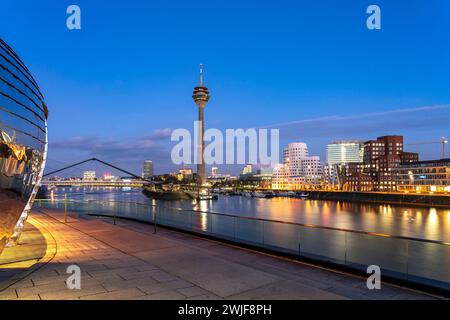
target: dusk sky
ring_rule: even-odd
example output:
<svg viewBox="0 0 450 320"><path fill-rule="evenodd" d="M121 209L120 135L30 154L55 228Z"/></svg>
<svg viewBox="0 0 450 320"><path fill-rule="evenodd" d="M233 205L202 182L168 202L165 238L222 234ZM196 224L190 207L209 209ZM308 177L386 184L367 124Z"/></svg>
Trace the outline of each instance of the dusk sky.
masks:
<svg viewBox="0 0 450 320"><path fill-rule="evenodd" d="M177 169L170 161L170 131L177 128L192 129L198 111L191 97L193 87L198 85L198 64L204 63L205 85L210 88L211 99L205 110L206 128L235 128L267 127L280 128L281 147L292 141L308 142L311 155L320 155L324 161L326 144L337 139L372 139L379 135L400 134L405 136L406 150L420 152L423 160L441 157L440 144L407 145L430 141L439 141L442 136L450 136L450 4L448 0L395 1L297 1L143 1L97 1L1 0L0 35L21 57L40 85L49 108L49 153L48 170L95 156L140 174L143 159L154 160L156 174ZM381 7L382 30L368 30L366 26L366 9L371 3ZM66 9L71 3L81 7L82 30L66 29ZM242 166L221 168L235 174Z"/></svg>

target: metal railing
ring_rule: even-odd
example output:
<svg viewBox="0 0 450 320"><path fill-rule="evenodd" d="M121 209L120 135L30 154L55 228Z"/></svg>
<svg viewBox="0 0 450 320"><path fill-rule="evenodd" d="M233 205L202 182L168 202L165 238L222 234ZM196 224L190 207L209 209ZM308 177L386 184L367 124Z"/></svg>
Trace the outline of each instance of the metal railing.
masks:
<svg viewBox="0 0 450 320"><path fill-rule="evenodd" d="M447 242L384 234L297 223L234 215L136 202L84 200L35 200L35 207L62 209L71 212L93 214L97 215L132 219L150 223L157 224L252 246L297 256L336 264L359 270L365 271L369 265L378 265L382 271L382 275L450 291L450 243Z"/></svg>

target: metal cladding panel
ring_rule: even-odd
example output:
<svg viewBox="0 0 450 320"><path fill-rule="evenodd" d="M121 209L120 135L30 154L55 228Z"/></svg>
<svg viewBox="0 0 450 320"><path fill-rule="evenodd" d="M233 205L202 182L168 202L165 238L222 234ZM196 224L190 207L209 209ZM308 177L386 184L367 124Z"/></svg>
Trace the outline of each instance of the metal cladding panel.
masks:
<svg viewBox="0 0 450 320"><path fill-rule="evenodd" d="M19 233L34 199L44 169L47 146L47 109L42 95L36 82L25 65L14 51L0 38L0 253L11 237Z"/></svg>

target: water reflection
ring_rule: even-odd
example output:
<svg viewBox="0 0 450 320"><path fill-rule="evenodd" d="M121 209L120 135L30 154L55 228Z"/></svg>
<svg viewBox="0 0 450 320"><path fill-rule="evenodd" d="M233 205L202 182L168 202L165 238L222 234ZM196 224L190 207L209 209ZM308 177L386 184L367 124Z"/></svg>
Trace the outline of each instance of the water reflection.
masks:
<svg viewBox="0 0 450 320"><path fill-rule="evenodd" d="M445 241L450 241L450 210L437 208L413 207L341 202L308 200L285 198L262 199L256 198L220 196L217 201L201 201L194 204L190 201L164 202L164 205L189 209L263 218L267 219L318 225L340 228L414 237ZM158 204L158 201L149 199L142 194L139 189L124 191L120 188L96 189L86 188L78 190L74 188L67 188L63 191L59 188L54 190L56 199L63 198L63 193L67 192L70 198L75 198L97 200L109 200L134 201ZM207 215L198 215L194 220L200 230L206 231L210 222Z"/></svg>
<svg viewBox="0 0 450 320"><path fill-rule="evenodd" d="M208 209L208 202L211 202L209 201L196 201L196 200L192 202L193 206L192 209L198 211L200 211L199 217L200 217L199 225L195 227L200 228L200 230L204 232L208 230L208 214L204 212L209 210Z"/></svg>

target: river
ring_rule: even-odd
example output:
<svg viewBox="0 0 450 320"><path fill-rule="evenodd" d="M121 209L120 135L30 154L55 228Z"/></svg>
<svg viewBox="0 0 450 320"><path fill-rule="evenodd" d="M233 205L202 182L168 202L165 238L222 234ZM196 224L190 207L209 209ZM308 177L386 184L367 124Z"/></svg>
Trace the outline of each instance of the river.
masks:
<svg viewBox="0 0 450 320"><path fill-rule="evenodd" d="M198 204L188 201L178 201L164 202L165 206L178 207L227 214L256 217L267 219L318 225L330 227L403 236L450 242L450 209L369 204L331 201L308 200L289 198L274 198L270 199L252 198L237 196L219 196L219 200L207 201L202 201ZM127 201L147 203L152 203L151 199L142 194L140 189L104 188L61 187L54 189L54 198L62 198L64 193L68 194L69 199L97 200L110 201Z"/></svg>

